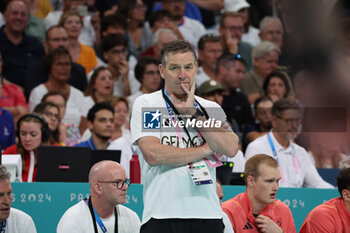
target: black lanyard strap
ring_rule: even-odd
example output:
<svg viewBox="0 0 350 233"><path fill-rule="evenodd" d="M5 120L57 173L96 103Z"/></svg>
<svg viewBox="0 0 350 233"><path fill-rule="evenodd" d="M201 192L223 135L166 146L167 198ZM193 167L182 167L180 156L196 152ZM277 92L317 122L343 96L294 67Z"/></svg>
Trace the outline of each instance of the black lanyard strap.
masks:
<svg viewBox="0 0 350 233"><path fill-rule="evenodd" d="M94 210L92 205L91 198L89 198L88 202L88 206L91 214L94 227L94 232L97 233L98 233L97 227L95 213L94 215ZM118 218L117 207L114 208L115 220L115 233L118 233Z"/></svg>

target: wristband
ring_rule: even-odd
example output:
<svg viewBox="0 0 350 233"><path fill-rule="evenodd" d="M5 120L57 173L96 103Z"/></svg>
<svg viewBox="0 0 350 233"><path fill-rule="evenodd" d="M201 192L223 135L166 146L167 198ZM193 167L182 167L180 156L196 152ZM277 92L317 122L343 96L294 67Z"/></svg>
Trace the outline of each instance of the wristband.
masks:
<svg viewBox="0 0 350 233"><path fill-rule="evenodd" d="M194 115L192 115L191 119L190 117L191 120L196 119L200 116L204 116L204 114L201 110L197 109L196 108L196 113L195 111Z"/></svg>

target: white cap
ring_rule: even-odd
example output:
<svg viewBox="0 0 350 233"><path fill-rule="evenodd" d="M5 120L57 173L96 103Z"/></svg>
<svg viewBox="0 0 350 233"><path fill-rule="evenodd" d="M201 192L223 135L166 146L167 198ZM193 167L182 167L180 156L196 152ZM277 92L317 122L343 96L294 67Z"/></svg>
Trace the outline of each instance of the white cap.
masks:
<svg viewBox="0 0 350 233"><path fill-rule="evenodd" d="M224 0L224 11L237 12L244 8L249 8L250 6L250 4L245 0Z"/></svg>

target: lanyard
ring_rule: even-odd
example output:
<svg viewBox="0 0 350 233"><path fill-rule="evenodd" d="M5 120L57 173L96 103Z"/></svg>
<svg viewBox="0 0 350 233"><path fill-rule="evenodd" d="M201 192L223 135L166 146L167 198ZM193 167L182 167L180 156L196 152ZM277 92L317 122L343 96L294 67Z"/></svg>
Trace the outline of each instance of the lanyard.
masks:
<svg viewBox="0 0 350 233"><path fill-rule="evenodd" d="M175 116L177 116L179 120L182 120L179 113L173 104L170 100L165 88L162 90L163 97L165 101L165 103L167 107L168 112L171 117L172 121L174 122L176 121ZM194 103L194 107L197 109L201 109L201 110L204 114L207 120L209 117L207 113L203 107L195 100ZM179 139L180 143L182 143L184 146L181 133L179 126L176 124L175 130ZM188 137L192 147L194 147L194 145L192 141L189 133L185 126L184 129ZM199 138L203 138L202 137L199 131L197 129L197 134Z"/></svg>
<svg viewBox="0 0 350 233"><path fill-rule="evenodd" d="M6 228L5 230L6 226L6 219L2 221L0 233L5 233L5 232Z"/></svg>
<svg viewBox="0 0 350 233"><path fill-rule="evenodd" d="M107 232L107 230L104 225L101 219L94 208L93 207L91 202L91 198L86 198L84 201L88 206L91 214L94 227L94 229L95 233L98 233L96 222L98 223L100 227L103 232L103 233ZM118 218L116 208L114 209L115 217L115 233L118 233Z"/></svg>
<svg viewBox="0 0 350 233"><path fill-rule="evenodd" d="M278 157L277 152L276 150L270 134L272 133L270 131L267 135L269 143L270 146L273 153L273 155L278 164L280 172L281 178L281 182L284 183L285 181L283 174L280 167ZM298 164L297 162L295 150L293 144L291 144L292 154L293 159L293 163L295 170L296 175L298 176Z"/></svg>

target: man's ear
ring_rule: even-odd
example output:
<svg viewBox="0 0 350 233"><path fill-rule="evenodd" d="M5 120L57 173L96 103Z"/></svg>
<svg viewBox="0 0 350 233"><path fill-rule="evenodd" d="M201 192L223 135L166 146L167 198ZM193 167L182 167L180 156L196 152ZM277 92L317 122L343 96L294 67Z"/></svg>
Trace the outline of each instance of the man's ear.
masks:
<svg viewBox="0 0 350 233"><path fill-rule="evenodd" d="M164 71L165 67L161 64L159 64L158 67L158 69L162 78L164 79Z"/></svg>
<svg viewBox="0 0 350 233"><path fill-rule="evenodd" d="M253 176L249 175L248 175L246 179L246 186L249 187L253 187L254 186L255 178Z"/></svg>
<svg viewBox="0 0 350 233"><path fill-rule="evenodd" d="M91 121L87 121L87 126L90 130L91 132L93 128L93 125Z"/></svg>
<svg viewBox="0 0 350 233"><path fill-rule="evenodd" d="M101 186L99 182L95 181L93 184L93 186L94 192L98 194L99 195L103 194L102 193L102 189Z"/></svg>
<svg viewBox="0 0 350 233"><path fill-rule="evenodd" d="M344 201L350 203L350 190L344 189L343 189L341 193L341 195Z"/></svg>

